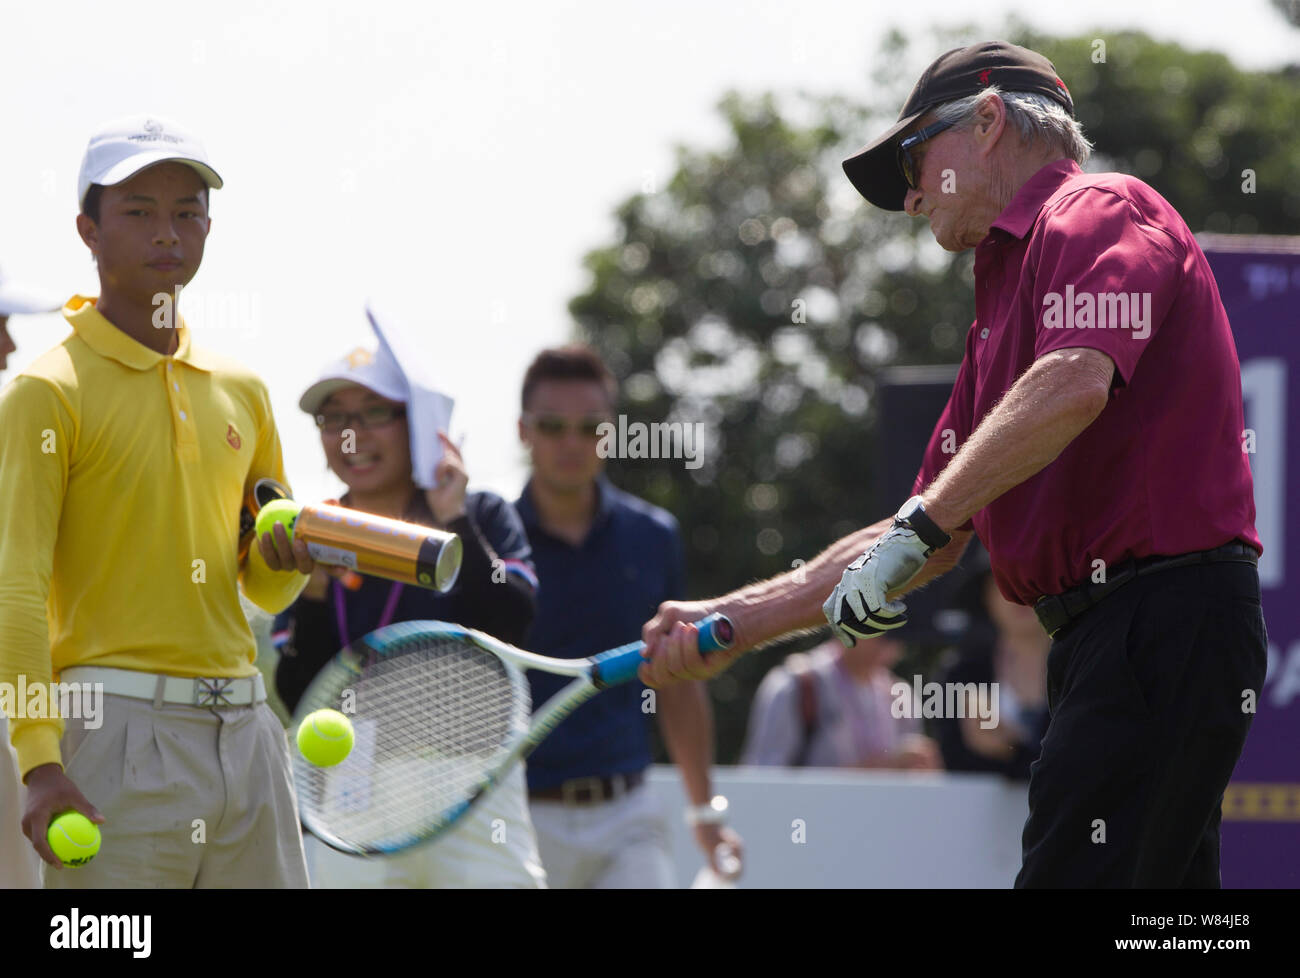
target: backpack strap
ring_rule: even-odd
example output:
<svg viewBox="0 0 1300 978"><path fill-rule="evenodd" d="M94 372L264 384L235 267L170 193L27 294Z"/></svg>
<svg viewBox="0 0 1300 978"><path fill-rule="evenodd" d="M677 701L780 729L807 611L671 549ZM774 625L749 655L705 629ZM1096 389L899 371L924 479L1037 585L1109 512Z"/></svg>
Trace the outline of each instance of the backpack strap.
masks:
<svg viewBox="0 0 1300 978"><path fill-rule="evenodd" d="M802 737L800 749L796 757L795 766L806 766L813 736L817 729L818 709L816 682L807 654L796 653L787 657L785 664L787 669L796 682L798 690Z"/></svg>

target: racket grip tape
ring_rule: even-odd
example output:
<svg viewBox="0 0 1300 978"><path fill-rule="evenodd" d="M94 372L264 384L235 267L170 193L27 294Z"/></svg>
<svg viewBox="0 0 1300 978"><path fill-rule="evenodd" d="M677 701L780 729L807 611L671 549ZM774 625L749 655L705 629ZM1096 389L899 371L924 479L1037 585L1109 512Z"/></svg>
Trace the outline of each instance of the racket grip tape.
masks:
<svg viewBox="0 0 1300 978"><path fill-rule="evenodd" d="M637 642L593 656L592 679L597 687L604 688L630 681L635 677L643 660L641 653L644 648L644 642ZM734 641L734 628L731 622L724 614L716 613L694 623L698 633L698 648L702 655L729 648Z"/></svg>

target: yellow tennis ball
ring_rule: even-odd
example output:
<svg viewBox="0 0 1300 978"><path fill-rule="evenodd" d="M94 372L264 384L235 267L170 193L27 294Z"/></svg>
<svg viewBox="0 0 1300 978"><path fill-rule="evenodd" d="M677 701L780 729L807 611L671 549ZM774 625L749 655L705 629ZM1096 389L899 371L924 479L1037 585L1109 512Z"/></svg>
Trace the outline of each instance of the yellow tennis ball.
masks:
<svg viewBox="0 0 1300 978"><path fill-rule="evenodd" d="M101 835L99 827L79 812L71 811L60 815L51 821L47 834L48 844L65 866L78 867L88 862L98 853L101 843Z"/></svg>
<svg viewBox="0 0 1300 978"><path fill-rule="evenodd" d="M302 505L290 499L277 499L266 504L259 510L255 524L256 536L260 540L264 533L272 533L275 523L283 524L289 540L292 544L294 527Z"/></svg>
<svg viewBox="0 0 1300 978"><path fill-rule="evenodd" d="M354 730L351 722L343 713L330 709L322 709L309 714L300 724L296 738L299 750L308 761L320 767L333 766L343 761L351 752L354 742Z"/></svg>

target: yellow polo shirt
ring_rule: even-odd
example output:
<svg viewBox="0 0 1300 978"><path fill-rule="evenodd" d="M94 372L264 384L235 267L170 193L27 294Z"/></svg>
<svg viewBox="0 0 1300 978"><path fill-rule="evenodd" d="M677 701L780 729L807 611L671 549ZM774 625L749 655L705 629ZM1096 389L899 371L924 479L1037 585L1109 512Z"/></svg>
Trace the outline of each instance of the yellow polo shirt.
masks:
<svg viewBox="0 0 1300 978"><path fill-rule="evenodd" d="M97 312L94 299L74 295L62 311L75 332L40 357L0 392L0 682L15 690L20 673L29 688L76 664L185 676L237 677L255 674L256 644L239 603L238 520L245 493L259 477L287 482L267 389L258 377L240 364L194 347L182 319L175 355L160 355L126 335ZM61 720L13 717L10 726L22 776L38 765L60 761ZM243 583L247 596L272 614L291 604L308 580L295 572L271 572L253 547Z"/></svg>

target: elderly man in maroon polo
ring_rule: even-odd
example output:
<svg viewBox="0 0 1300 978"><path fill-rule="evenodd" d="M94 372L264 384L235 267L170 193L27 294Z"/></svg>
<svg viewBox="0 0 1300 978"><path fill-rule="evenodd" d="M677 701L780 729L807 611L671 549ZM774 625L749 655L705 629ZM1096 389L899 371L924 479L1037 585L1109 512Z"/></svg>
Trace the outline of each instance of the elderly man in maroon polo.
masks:
<svg viewBox="0 0 1300 978"><path fill-rule="evenodd" d="M1001 593L1034 609L1053 640L1048 666L1050 725L1032 772L1018 886L1218 887L1221 798L1245 739L1265 672L1266 636L1260 605L1251 475L1240 441L1244 429L1239 364L1227 317L1205 257L1182 219L1153 188L1127 175L1083 173L1090 147L1074 117L1072 98L1047 58L1001 41L949 51L925 70L893 127L843 164L847 176L871 204L928 219L936 239L948 251L975 249L976 313L952 395L933 433L910 498L895 515L842 539L798 571L705 602L667 602L644 628L647 650L641 678L651 685L716 674L747 648L826 618L846 644L899 628L907 621L901 595L952 568L974 531L986 545ZM694 650L688 622L714 610L731 614L740 638L735 649L704 662Z"/></svg>

